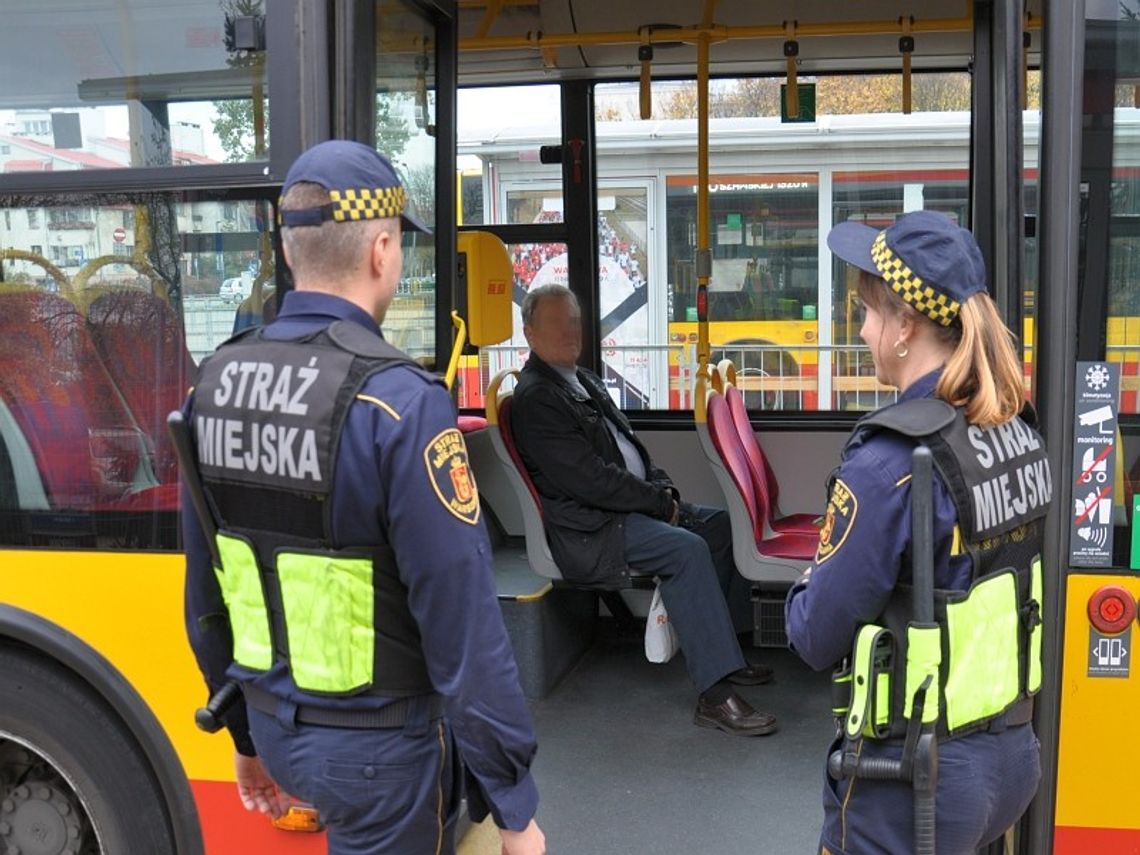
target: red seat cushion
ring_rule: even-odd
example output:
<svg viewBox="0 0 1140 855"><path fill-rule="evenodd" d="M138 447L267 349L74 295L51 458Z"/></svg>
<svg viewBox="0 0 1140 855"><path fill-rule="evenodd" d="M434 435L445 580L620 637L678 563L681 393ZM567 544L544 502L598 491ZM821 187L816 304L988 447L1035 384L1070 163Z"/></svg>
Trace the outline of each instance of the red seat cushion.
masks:
<svg viewBox="0 0 1140 855"><path fill-rule="evenodd" d="M118 289L99 295L88 308L87 321L92 340L105 367L139 426L147 436L154 450L154 471L160 483L177 483L177 461L166 423L169 413L182 407L195 369L179 319L167 302L148 292L135 289Z"/></svg>
<svg viewBox="0 0 1140 855"><path fill-rule="evenodd" d="M535 486L523 461L514 440L511 419L511 396L507 395L498 404L498 422L501 436L515 467L532 497L538 513L542 515L542 502L541 497Z"/></svg>
<svg viewBox="0 0 1140 855"><path fill-rule="evenodd" d="M801 534L779 534L758 544L760 553L768 557L801 560L808 564L814 559L819 542L818 534L809 535Z"/></svg>
<svg viewBox="0 0 1140 855"><path fill-rule="evenodd" d="M487 419L481 416L461 415L458 418L458 428L463 433L470 433L487 428Z"/></svg>

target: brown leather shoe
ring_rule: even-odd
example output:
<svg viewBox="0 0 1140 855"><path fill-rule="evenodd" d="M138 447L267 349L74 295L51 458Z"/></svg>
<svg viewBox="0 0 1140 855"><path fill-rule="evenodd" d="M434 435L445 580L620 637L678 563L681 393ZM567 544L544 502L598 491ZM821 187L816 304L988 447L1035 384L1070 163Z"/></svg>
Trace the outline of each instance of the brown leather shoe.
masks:
<svg viewBox="0 0 1140 855"><path fill-rule="evenodd" d="M768 683L773 679L774 673L770 667L762 664L751 664L728 675L726 679L736 685L751 686L760 685Z"/></svg>
<svg viewBox="0 0 1140 855"><path fill-rule="evenodd" d="M724 703L714 705L699 699L693 722L699 726L719 729L732 735L749 736L764 736L775 732L778 728L776 719L773 715L757 711L739 696L733 693Z"/></svg>

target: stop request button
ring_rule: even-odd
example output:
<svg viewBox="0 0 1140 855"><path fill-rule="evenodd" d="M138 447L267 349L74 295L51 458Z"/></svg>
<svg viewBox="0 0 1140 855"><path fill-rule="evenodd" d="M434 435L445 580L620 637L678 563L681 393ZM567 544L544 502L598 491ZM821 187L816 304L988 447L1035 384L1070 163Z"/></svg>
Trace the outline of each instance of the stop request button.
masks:
<svg viewBox="0 0 1140 855"><path fill-rule="evenodd" d="M1090 621L1097 630L1104 634L1115 634L1123 632L1136 616L1136 603L1131 593L1125 588L1119 585L1105 585L1095 591L1088 601L1088 614Z"/></svg>

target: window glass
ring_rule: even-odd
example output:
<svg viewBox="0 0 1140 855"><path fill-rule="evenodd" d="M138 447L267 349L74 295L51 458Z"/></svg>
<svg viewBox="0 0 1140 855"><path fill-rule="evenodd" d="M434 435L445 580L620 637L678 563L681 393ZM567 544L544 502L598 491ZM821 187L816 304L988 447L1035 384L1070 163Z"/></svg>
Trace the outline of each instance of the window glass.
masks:
<svg viewBox="0 0 1140 855"><path fill-rule="evenodd" d="M556 85L529 86L467 88L459 90L457 105L457 159L460 189L460 221L462 225L539 223L561 221L561 194L559 189L561 184L561 165L540 163L541 146L558 145L562 142L560 88ZM541 190L527 189L532 184L541 185ZM510 110L503 110L504 104L510 104Z"/></svg>
<svg viewBox="0 0 1140 855"><path fill-rule="evenodd" d="M733 359L748 406L766 410L867 409L892 399L893 391L877 383L859 331L851 274L822 245L830 226L849 218L884 226L908 209L927 208L944 211L964 222L968 209L970 79L964 72L915 75L913 114L903 116L901 75L841 75L800 78L815 87L816 121L803 123L780 122L780 78L720 79L711 83L710 220L708 239L713 261L709 298L711 357ZM599 196L603 201L612 190L623 227L643 238L636 272L624 272L644 293L645 321L602 348L610 384L622 386L629 407L689 409L696 367L696 280L697 212L696 89L694 81L658 81L653 83L651 119L640 120L637 83L606 84L595 87ZM508 184L510 166L504 163L498 178ZM625 361L623 347L638 361ZM600 211L607 222L617 216Z"/></svg>
<svg viewBox="0 0 1140 855"><path fill-rule="evenodd" d="M1140 4L1135 0L1088 4L1084 51L1081 191L1078 344L1085 357L1102 355L1120 368L1120 382L1116 487L1111 492L1111 518L1088 516L1089 525L1081 526L1073 538L1102 544L1105 530L1096 524L1111 521L1114 527L1112 566L1118 568L1135 566L1135 530L1140 489L1140 336L1140 173L1138 157L1140 136ZM1090 307L1097 307L1103 298L1105 313L1104 336L1086 342L1089 328Z"/></svg>
<svg viewBox="0 0 1140 855"><path fill-rule="evenodd" d="M7 211L0 224L0 419L0 545L177 549L178 471L164 420L170 411L181 407L200 360L237 329L272 319L275 305L271 205L266 201L196 195L193 200L175 195L83 199Z"/></svg>
<svg viewBox="0 0 1140 855"><path fill-rule="evenodd" d="M133 0L11 0L5 4L5 27L0 28L0 171L9 173L240 162L267 159L269 149L264 0L185 0L176 4L156 4Z"/></svg>
<svg viewBox="0 0 1140 855"><path fill-rule="evenodd" d="M393 163L409 193L409 210L433 230L436 225L436 41L434 27L417 5L408 1L377 3L376 81L376 148ZM437 273L436 242L433 235L407 231L403 239L403 270L397 293L382 325L388 340L424 364L435 364L435 306Z"/></svg>

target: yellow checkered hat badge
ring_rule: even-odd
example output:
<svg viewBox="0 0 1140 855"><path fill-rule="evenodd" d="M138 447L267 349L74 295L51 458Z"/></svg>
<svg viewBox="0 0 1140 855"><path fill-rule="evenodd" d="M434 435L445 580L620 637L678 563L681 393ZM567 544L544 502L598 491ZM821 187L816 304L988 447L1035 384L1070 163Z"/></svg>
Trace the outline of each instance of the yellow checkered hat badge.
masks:
<svg viewBox="0 0 1140 855"><path fill-rule="evenodd" d="M872 258L880 274L890 287L916 310L943 326L950 326L960 309L959 303L927 284L908 267L890 248L886 242L886 231L879 233L872 246Z"/></svg>
<svg viewBox="0 0 1140 855"><path fill-rule="evenodd" d="M904 214L886 229L880 230L861 222L849 221L838 224L828 234L827 245L841 260L880 278L909 305L939 325L950 326L958 317L962 305L973 295L986 292L985 265L978 245L972 234L947 215L938 212L922 210Z"/></svg>

